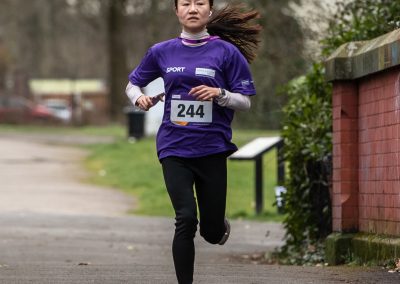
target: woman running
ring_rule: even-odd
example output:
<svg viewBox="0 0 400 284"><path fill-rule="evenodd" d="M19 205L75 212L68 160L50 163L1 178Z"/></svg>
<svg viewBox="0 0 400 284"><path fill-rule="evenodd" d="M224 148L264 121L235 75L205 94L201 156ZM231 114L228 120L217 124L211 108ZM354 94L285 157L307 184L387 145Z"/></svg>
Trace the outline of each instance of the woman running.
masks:
<svg viewBox="0 0 400 284"><path fill-rule="evenodd" d="M250 97L256 93L248 64L255 56L255 50L259 42L258 35L261 29L259 25L251 25L249 21L258 17L258 12L254 11L242 13L242 6L227 7L219 11L212 17L213 0L175 0L175 12L183 29L180 37L156 44L150 48L140 64L130 74L126 92L133 104L146 111L156 104L163 96L151 97L144 95L141 89L158 77L162 77L165 85L165 102L163 119L157 135L157 154L162 166L166 187L176 214L175 232L172 247L174 264L178 282L182 284L192 283L195 257L194 239L198 224L197 211L198 205L200 224L200 234L208 243L223 245L229 237L230 225L225 216L227 181L227 157L238 149L231 141L232 135L231 124L235 110L248 110L251 104Z"/></svg>

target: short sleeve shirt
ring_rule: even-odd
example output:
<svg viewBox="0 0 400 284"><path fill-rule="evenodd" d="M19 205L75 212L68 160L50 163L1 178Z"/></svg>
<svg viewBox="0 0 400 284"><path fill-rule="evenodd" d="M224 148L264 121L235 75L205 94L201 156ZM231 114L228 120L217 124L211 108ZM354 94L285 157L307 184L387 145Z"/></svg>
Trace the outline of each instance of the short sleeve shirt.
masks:
<svg viewBox="0 0 400 284"><path fill-rule="evenodd" d="M157 134L157 153L160 160L169 156L187 157L189 158L205 156L223 152L234 152L238 148L231 142L232 136L231 125L235 110L220 106L215 102L197 102L195 98L188 94L192 88L201 85L212 87L223 88L231 92L247 95L255 95L255 90L248 63L244 57L234 45L220 39L211 40L205 45L193 47L184 45L181 39L177 38L154 45L150 48L141 62L128 77L131 83L140 87L144 87L158 77L162 77L164 81L166 94L163 119Z"/></svg>

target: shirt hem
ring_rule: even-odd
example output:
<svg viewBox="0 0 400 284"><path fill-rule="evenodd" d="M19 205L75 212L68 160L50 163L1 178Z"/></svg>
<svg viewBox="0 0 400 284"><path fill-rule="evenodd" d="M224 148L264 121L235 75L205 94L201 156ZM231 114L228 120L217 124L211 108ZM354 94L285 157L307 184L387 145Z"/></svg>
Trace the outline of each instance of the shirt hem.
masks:
<svg viewBox="0 0 400 284"><path fill-rule="evenodd" d="M237 147L233 147L231 148L224 148L216 149L212 151L204 153L191 155L187 155L175 153L168 153L164 155L159 155L158 159L160 161L165 158L173 156L183 158L198 158L216 154L222 153L226 152L228 156L237 151Z"/></svg>

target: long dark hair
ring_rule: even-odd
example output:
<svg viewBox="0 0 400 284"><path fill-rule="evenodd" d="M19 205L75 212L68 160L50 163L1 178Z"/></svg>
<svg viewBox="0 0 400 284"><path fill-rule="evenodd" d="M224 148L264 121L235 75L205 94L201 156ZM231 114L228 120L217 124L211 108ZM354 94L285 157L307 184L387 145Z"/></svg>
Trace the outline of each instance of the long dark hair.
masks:
<svg viewBox="0 0 400 284"><path fill-rule="evenodd" d="M235 5L233 6L229 5L224 8L215 12L207 25L208 32L212 35L216 35L225 40L235 45L245 57L249 63L255 59L258 46L260 42L259 35L262 29L262 27L258 24L252 24L251 21L259 17L259 12L255 10L251 10L246 12L243 12L245 5Z"/></svg>
<svg viewBox="0 0 400 284"><path fill-rule="evenodd" d="M257 50L260 42L259 35L262 29L261 25L251 23L252 20L259 18L259 12L255 10L245 11L245 5L241 4L242 5L228 5L223 9L215 11L213 15L210 19L207 25L207 29L210 34L218 36L222 39L235 45L247 60L250 64L255 59ZM209 0L211 9L213 6L213 0ZM177 0L175 0L175 8L177 8Z"/></svg>

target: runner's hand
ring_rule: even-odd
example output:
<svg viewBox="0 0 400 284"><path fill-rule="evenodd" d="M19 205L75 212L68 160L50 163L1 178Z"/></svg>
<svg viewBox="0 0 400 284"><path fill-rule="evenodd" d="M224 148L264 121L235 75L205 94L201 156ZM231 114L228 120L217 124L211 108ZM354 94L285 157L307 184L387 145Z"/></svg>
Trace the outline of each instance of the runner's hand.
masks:
<svg viewBox="0 0 400 284"><path fill-rule="evenodd" d="M143 95L139 97L136 102L136 106L138 106L141 110L148 111L153 105L152 98L146 95Z"/></svg>
<svg viewBox="0 0 400 284"><path fill-rule="evenodd" d="M136 106L145 111L147 111L152 107L156 105L159 101L164 101L163 97L165 96L165 93L161 93L153 97L148 96L144 95L140 96L136 102Z"/></svg>
<svg viewBox="0 0 400 284"><path fill-rule="evenodd" d="M212 100L220 95L220 89L218 88L210 87L203 85L199 85L201 86L193 87L189 93L189 95L195 96L196 100L203 101L208 101Z"/></svg>

